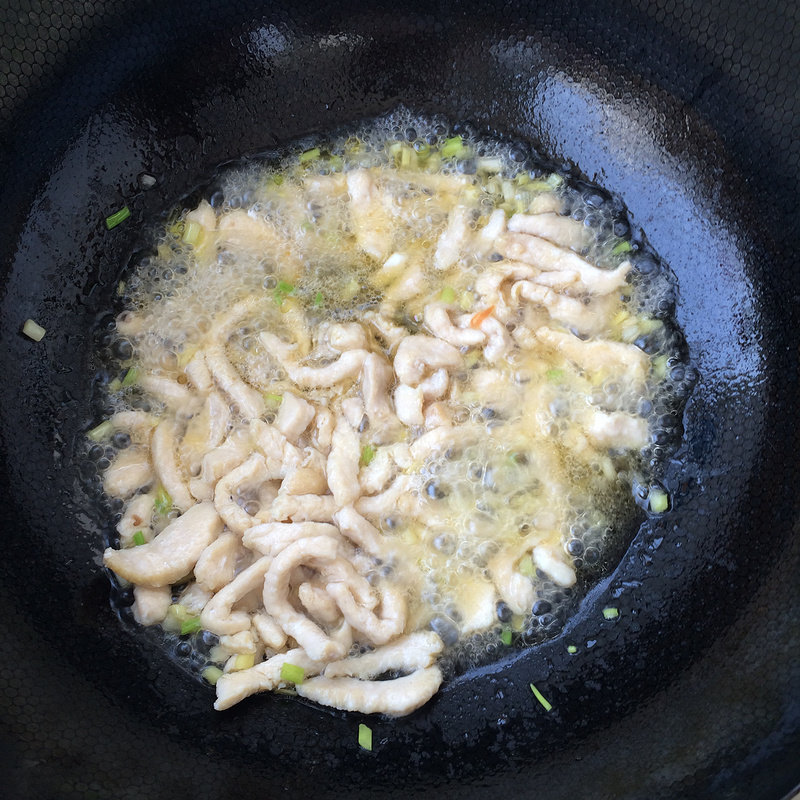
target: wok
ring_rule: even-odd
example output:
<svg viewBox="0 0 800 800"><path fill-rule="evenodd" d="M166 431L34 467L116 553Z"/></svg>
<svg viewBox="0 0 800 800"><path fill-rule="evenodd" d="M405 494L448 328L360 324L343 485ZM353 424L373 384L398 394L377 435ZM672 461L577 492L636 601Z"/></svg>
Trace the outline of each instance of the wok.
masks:
<svg viewBox="0 0 800 800"><path fill-rule="evenodd" d="M480 3L216 2L14 2L0 4L2 154L0 160L2 534L0 604L4 665L0 678L4 796L38 798L419 797L535 796L539 798L781 798L800 781L800 687L797 386L799 273L793 253L798 237L798 7L778 0L747 4L645 0ZM192 681L150 641L124 628L112 610L99 555L112 519L82 493L75 440L91 421L91 329L109 308L115 283L137 244L141 224L203 182L224 161L383 112L399 103L527 142L617 194L678 278L677 314L700 378L686 408L684 443L665 471L674 507L661 518L642 519L618 565L590 592L558 638L457 677L427 706L404 720L373 718L374 752L357 748L358 715L326 711L287 698L258 696L221 715L211 710L212 690ZM28 316L48 329L38 345L19 334ZM126 203L133 216L111 232L102 221ZM554 705L548 714L530 695L532 681ZM159 179L149 192L137 183L142 172ZM621 609L617 620L605 620L600 611L609 604Z"/></svg>

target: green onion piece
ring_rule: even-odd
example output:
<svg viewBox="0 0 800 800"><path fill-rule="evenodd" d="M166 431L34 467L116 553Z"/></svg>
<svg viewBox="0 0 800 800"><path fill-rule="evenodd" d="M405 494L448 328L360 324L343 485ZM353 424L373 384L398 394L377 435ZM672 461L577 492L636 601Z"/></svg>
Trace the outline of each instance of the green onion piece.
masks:
<svg viewBox="0 0 800 800"><path fill-rule="evenodd" d="M544 708L548 712L552 709L552 705L541 693L535 686L532 682L530 687L534 695L539 702Z"/></svg>
<svg viewBox="0 0 800 800"><path fill-rule="evenodd" d="M266 401L268 405L276 407L280 406L282 402L283 398L281 394L271 393L266 393L264 396Z"/></svg>
<svg viewBox="0 0 800 800"><path fill-rule="evenodd" d="M255 662L255 655L252 653L247 653L243 654L239 654L234 658L232 669L236 671L248 669L254 666Z"/></svg>
<svg viewBox="0 0 800 800"><path fill-rule="evenodd" d="M301 153L298 159L299 163L304 164L319 158L321 153L320 149L318 147L307 150Z"/></svg>
<svg viewBox="0 0 800 800"><path fill-rule="evenodd" d="M134 545L139 546L145 544L146 542L143 531L139 530L134 533L132 539Z"/></svg>
<svg viewBox="0 0 800 800"><path fill-rule="evenodd" d="M361 722L358 729L358 743L361 748L372 752L372 729Z"/></svg>
<svg viewBox="0 0 800 800"><path fill-rule="evenodd" d="M173 503L172 498L164 487L160 485L156 493L156 496L154 502L154 506L156 511L161 514L166 514L171 510Z"/></svg>
<svg viewBox="0 0 800 800"><path fill-rule="evenodd" d="M277 283L277 290L287 295L292 293L295 289L294 285L282 280Z"/></svg>
<svg viewBox="0 0 800 800"><path fill-rule="evenodd" d="M344 162L342 157L338 155L331 155L327 161L327 165L331 171L339 171L343 168Z"/></svg>
<svg viewBox="0 0 800 800"><path fill-rule="evenodd" d="M218 666L210 665L203 669L201 674L202 678L210 684L215 685L220 677L223 675L223 672Z"/></svg>
<svg viewBox="0 0 800 800"><path fill-rule="evenodd" d="M130 367L127 372L120 384L122 388L126 388L131 386L136 383L139 374L139 370L135 367Z"/></svg>
<svg viewBox="0 0 800 800"><path fill-rule="evenodd" d="M446 139L440 150L441 156L444 158L457 158L466 156L469 152L469 149L464 145L462 136L458 135L453 137Z"/></svg>
<svg viewBox="0 0 800 800"><path fill-rule="evenodd" d="M531 191L542 192L551 191L553 187L545 180L534 180L526 184L526 188Z"/></svg>
<svg viewBox="0 0 800 800"><path fill-rule="evenodd" d="M106 420L87 432L87 436L91 441L98 442L110 437L113 432L113 424L108 420Z"/></svg>
<svg viewBox="0 0 800 800"><path fill-rule="evenodd" d="M551 173L546 180L550 187L555 188L559 187L563 182L563 178L559 175L555 173Z"/></svg>
<svg viewBox="0 0 800 800"><path fill-rule="evenodd" d="M108 230L111 230L129 217L131 212L127 206L125 206L105 219L105 223Z"/></svg>
<svg viewBox="0 0 800 800"><path fill-rule="evenodd" d="M519 560L518 569L521 574L526 577L533 577L535 573L535 569L531 557L528 555Z"/></svg>
<svg viewBox="0 0 800 800"><path fill-rule="evenodd" d="M500 638L503 644L507 646L511 644L512 640L512 631L509 629L504 629L501 633Z"/></svg>
<svg viewBox="0 0 800 800"><path fill-rule="evenodd" d="M621 240L612 250L612 255L619 255L628 252L632 250L632 246L630 242L626 240Z"/></svg>
<svg viewBox="0 0 800 800"><path fill-rule="evenodd" d="M569 645L567 648L567 652L570 654L574 654L577 653L577 647L574 645Z"/></svg>
<svg viewBox="0 0 800 800"><path fill-rule="evenodd" d="M448 286L443 289L441 293L440 299L442 303L449 304L455 302L456 297L455 290L451 287Z"/></svg>
<svg viewBox="0 0 800 800"><path fill-rule="evenodd" d="M368 444L363 447L361 454L361 463L365 466L369 465L374 458L377 452L375 447L369 444Z"/></svg>
<svg viewBox="0 0 800 800"><path fill-rule="evenodd" d="M305 672L303 668L285 661L281 667L280 677L282 681L294 684L300 684L304 681Z"/></svg>
<svg viewBox="0 0 800 800"><path fill-rule="evenodd" d="M649 491L648 501L650 510L654 513L664 513L669 508L669 497L667 493L659 489L654 488Z"/></svg>
<svg viewBox="0 0 800 800"><path fill-rule="evenodd" d="M122 386L122 381L118 378L114 378L108 385L109 392L113 394L119 391Z"/></svg>
<svg viewBox="0 0 800 800"><path fill-rule="evenodd" d="M23 334L24 334L34 341L39 342L44 336L47 330L31 319L27 319L24 324L22 330Z"/></svg>
<svg viewBox="0 0 800 800"><path fill-rule="evenodd" d="M558 383L563 379L564 375L564 370L557 368L553 368L546 371L546 376L547 380L554 383Z"/></svg>
<svg viewBox="0 0 800 800"><path fill-rule="evenodd" d="M203 226L198 222L193 220L185 223L184 232L183 230L182 238L185 243L193 246L197 245L203 232Z"/></svg>
<svg viewBox="0 0 800 800"><path fill-rule="evenodd" d="M319 308L323 307L324 301L324 297L321 291L318 291L314 297L313 303L314 307Z"/></svg>
<svg viewBox="0 0 800 800"><path fill-rule="evenodd" d="M472 310L474 303L474 295L468 291L463 291L460 295L458 300L459 304L463 311L467 312Z"/></svg>
<svg viewBox="0 0 800 800"><path fill-rule="evenodd" d="M189 617L181 622L180 635L185 635L194 633L201 629L201 623L199 617Z"/></svg>
<svg viewBox="0 0 800 800"><path fill-rule="evenodd" d="M603 609L602 613L605 619L609 620L617 618L619 615L619 610L614 607L607 607Z"/></svg>

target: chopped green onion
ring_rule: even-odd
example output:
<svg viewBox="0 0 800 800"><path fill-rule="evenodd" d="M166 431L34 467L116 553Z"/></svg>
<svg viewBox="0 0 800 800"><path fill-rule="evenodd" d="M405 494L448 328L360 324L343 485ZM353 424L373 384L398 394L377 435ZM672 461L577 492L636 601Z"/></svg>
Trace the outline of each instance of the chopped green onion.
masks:
<svg viewBox="0 0 800 800"><path fill-rule="evenodd" d="M328 168L332 171L339 171L343 168L344 162L342 157L338 155L331 155L328 160L327 163Z"/></svg>
<svg viewBox="0 0 800 800"><path fill-rule="evenodd" d="M372 752L373 737L372 736L372 729L363 723L360 723L358 730L358 743L361 748Z"/></svg>
<svg viewBox="0 0 800 800"><path fill-rule="evenodd" d="M23 334L24 334L34 341L39 342L44 336L47 330L31 319L27 319L24 324L22 330Z"/></svg>
<svg viewBox="0 0 800 800"><path fill-rule="evenodd" d="M203 226L198 222L193 220L185 223L184 232L183 230L182 238L185 243L193 246L197 245L203 233Z"/></svg>
<svg viewBox="0 0 800 800"><path fill-rule="evenodd" d="M179 603L175 603L169 606L166 616L162 623L162 627L165 631L178 633L180 631L184 622L192 616L186 607Z"/></svg>
<svg viewBox="0 0 800 800"><path fill-rule="evenodd" d="M87 436L91 441L98 442L110 437L113 432L113 424L108 420L106 420L87 432Z"/></svg>
<svg viewBox="0 0 800 800"><path fill-rule="evenodd" d="M460 295L458 300L459 304L463 311L467 312L472 310L474 303L474 295L468 291L463 291Z"/></svg>
<svg viewBox="0 0 800 800"><path fill-rule="evenodd" d="M369 444L368 444L363 447L361 454L361 462L364 466L368 466L374 458L377 452L375 447Z"/></svg>
<svg viewBox="0 0 800 800"><path fill-rule="evenodd" d="M277 290L285 294L291 294L295 289L294 285L285 281L280 280L277 285Z"/></svg>
<svg viewBox="0 0 800 800"><path fill-rule="evenodd" d="M556 188L560 186L563 182L563 178L559 175L554 172L547 177L546 181L551 188Z"/></svg>
<svg viewBox="0 0 800 800"><path fill-rule="evenodd" d="M440 299L442 303L449 304L455 302L456 297L454 288L448 286L443 289L441 293Z"/></svg>
<svg viewBox="0 0 800 800"><path fill-rule="evenodd" d="M512 631L509 629L504 629L501 633L500 639L504 645L510 645L512 641Z"/></svg>
<svg viewBox="0 0 800 800"><path fill-rule="evenodd" d="M650 510L654 513L664 513L669 508L669 497L667 493L657 488L654 488L649 491L648 502Z"/></svg>
<svg viewBox="0 0 800 800"><path fill-rule="evenodd" d="M131 212L127 206L125 206L105 219L105 223L108 230L111 230L129 217Z"/></svg>
<svg viewBox="0 0 800 800"><path fill-rule="evenodd" d="M266 401L269 406L277 407L281 405L283 398L281 394L271 393L266 393L264 396Z"/></svg>
<svg viewBox="0 0 800 800"><path fill-rule="evenodd" d="M563 369L555 368L546 370L546 376L547 380L551 382L556 383L560 382L563 378L565 373Z"/></svg>
<svg viewBox="0 0 800 800"><path fill-rule="evenodd" d="M136 367L132 367L127 370L125 377L122 380L120 385L123 389L131 386L137 382L139 371Z"/></svg>
<svg viewBox="0 0 800 800"><path fill-rule="evenodd" d="M313 303L314 307L319 308L323 307L324 301L323 292L319 291L315 294Z"/></svg>
<svg viewBox="0 0 800 800"><path fill-rule="evenodd" d="M248 669L254 666L255 662L255 655L251 653L237 655L234 660L232 669L236 671Z"/></svg>
<svg viewBox="0 0 800 800"><path fill-rule="evenodd" d="M614 607L607 607L602 610L603 617L607 620L616 619L619 615L619 610Z"/></svg>
<svg viewBox="0 0 800 800"><path fill-rule="evenodd" d="M223 671L218 666L211 665L204 668L201 674L202 678L212 685L216 684L219 678L223 675Z"/></svg>
<svg viewBox="0 0 800 800"><path fill-rule="evenodd" d="M303 668L285 661L281 667L280 677L282 681L294 684L301 684L303 681L305 676L305 672Z"/></svg>
<svg viewBox="0 0 800 800"><path fill-rule="evenodd" d="M298 159L300 164L307 163L316 159L320 157L321 152L319 148L315 147L301 153Z"/></svg>
<svg viewBox="0 0 800 800"><path fill-rule="evenodd" d="M108 385L109 392L113 394L119 391L122 386L122 381L118 378L114 378Z"/></svg>
<svg viewBox="0 0 800 800"><path fill-rule="evenodd" d="M619 255L628 252L632 250L632 246L630 242L626 240L621 240L612 250L612 255Z"/></svg>
<svg viewBox="0 0 800 800"><path fill-rule="evenodd" d="M518 562L518 570L524 577L533 577L535 573L535 569L530 555L526 555Z"/></svg>
<svg viewBox="0 0 800 800"><path fill-rule="evenodd" d="M541 693L535 686L532 682L530 687L534 695L539 702L544 708L548 712L552 709L552 705Z"/></svg>
<svg viewBox="0 0 800 800"><path fill-rule="evenodd" d="M144 545L146 542L143 531L139 530L134 533L132 539L134 545L137 546Z"/></svg>
<svg viewBox="0 0 800 800"><path fill-rule="evenodd" d="M574 645L569 645L567 648L567 652L570 654L574 654L577 653L577 647Z"/></svg>
<svg viewBox="0 0 800 800"><path fill-rule="evenodd" d="M154 506L156 511L161 514L165 514L169 512L173 505L173 500L165 488L160 485L156 493L156 496L154 502Z"/></svg>
<svg viewBox="0 0 800 800"><path fill-rule="evenodd" d="M469 148L465 146L461 136L459 135L446 139L440 150L441 156L444 158L462 158L469 154Z"/></svg>
<svg viewBox="0 0 800 800"><path fill-rule="evenodd" d="M180 635L186 635L194 633L201 629L201 623L199 617L189 617L181 622Z"/></svg>

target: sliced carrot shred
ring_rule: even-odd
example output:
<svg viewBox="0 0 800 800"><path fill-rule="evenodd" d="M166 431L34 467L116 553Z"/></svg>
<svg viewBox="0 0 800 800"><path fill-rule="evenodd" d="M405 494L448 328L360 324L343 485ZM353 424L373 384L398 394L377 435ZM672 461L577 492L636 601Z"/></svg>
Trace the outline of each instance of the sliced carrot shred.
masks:
<svg viewBox="0 0 800 800"><path fill-rule="evenodd" d="M494 304L475 314L470 321L470 327L474 329L479 329L481 325L493 312L495 308Z"/></svg>

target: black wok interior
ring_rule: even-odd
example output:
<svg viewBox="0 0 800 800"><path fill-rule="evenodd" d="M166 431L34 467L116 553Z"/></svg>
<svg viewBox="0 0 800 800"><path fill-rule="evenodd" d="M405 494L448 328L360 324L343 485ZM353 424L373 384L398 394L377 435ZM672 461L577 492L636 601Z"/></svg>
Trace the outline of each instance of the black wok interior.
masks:
<svg viewBox="0 0 800 800"><path fill-rule="evenodd" d="M11 2L0 2L0 425L1 481L0 624L5 666L0 675L0 776L8 798L418 797L433 791L442 797L633 798L781 798L800 782L800 683L798 490L798 234L800 9L780 0L747 4L670 0L504 3L211 2ZM191 680L155 646L124 629L111 609L99 555L110 518L83 496L74 450L76 438L91 422L90 331L109 306L118 276L140 241L140 225L203 182L225 161L385 112L399 104L523 140L617 194L678 278L677 314L700 378L685 413L685 442L665 474L675 507L665 516L644 521L619 565L587 598L559 638L454 679L428 706L400 721L372 717L374 752L359 750L355 734L362 715L333 712L282 697L256 697L222 714L212 710L213 691ZM19 333L28 316L48 329L38 345ZM127 203L133 216L111 232L104 218ZM549 714L530 695L531 681L553 702ZM157 176L156 188L141 190L140 173ZM602 618L607 604L621 609L616 621Z"/></svg>

